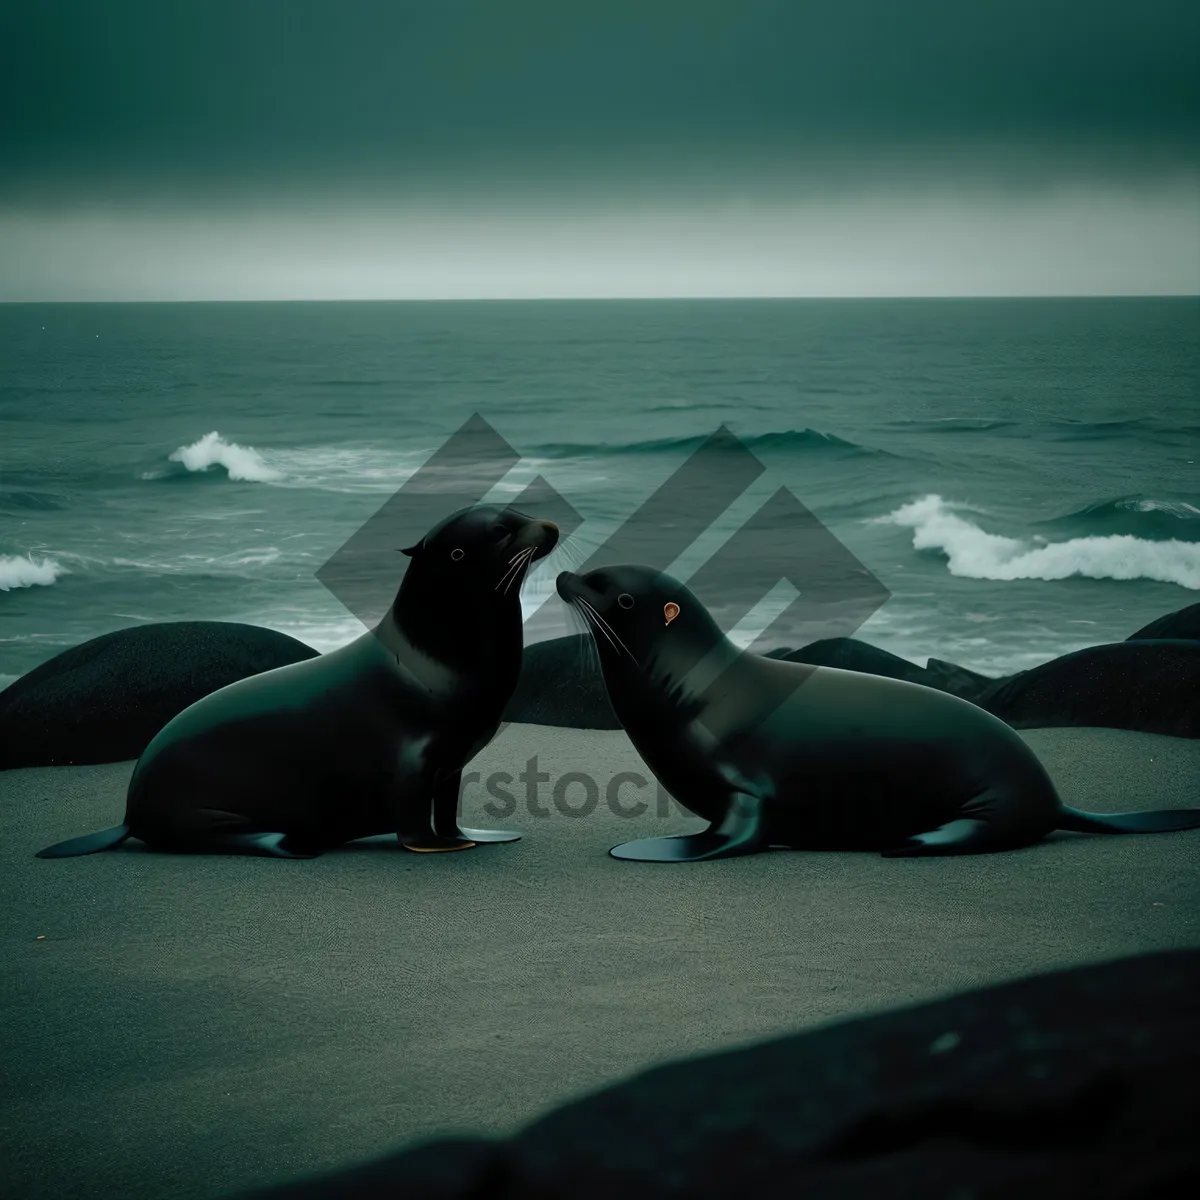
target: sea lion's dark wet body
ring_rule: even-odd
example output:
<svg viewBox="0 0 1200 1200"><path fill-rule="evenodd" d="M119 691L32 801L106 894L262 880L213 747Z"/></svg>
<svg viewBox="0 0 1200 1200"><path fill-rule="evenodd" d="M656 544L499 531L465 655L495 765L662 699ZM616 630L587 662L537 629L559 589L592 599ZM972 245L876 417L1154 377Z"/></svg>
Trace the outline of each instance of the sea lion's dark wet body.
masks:
<svg viewBox="0 0 1200 1200"><path fill-rule="evenodd" d="M442 687L405 670L376 631L316 660L259 675L201 700L164 729L141 757L129 787L126 820L133 836L162 849L201 848L214 834L284 832L292 849L318 851L355 839L391 831L415 837L430 831L431 802L443 795L456 813L460 770L493 736L499 720L490 718L487 689L447 671ZM455 818L446 812L443 824L453 830ZM487 681L494 685L503 677L499 671Z"/></svg>
<svg viewBox="0 0 1200 1200"><path fill-rule="evenodd" d="M461 768L494 736L519 675L523 640L519 591L528 564L550 552L558 539L555 525L489 506L454 514L406 552L413 558L392 608L378 627L335 652L238 681L199 700L170 721L143 751L129 784L125 822L115 829L61 843L40 853L48 858L103 850L131 836L162 850L309 857L353 839L394 831L409 850L465 849L476 842L516 840L517 834L457 828Z"/></svg>
<svg viewBox="0 0 1200 1200"><path fill-rule="evenodd" d="M950 855L1012 849L1035 843L1055 829L1118 833L1200 827L1200 809L1109 815L1081 813L1063 806L1047 773L1027 744L1007 724L964 699L907 681L770 659L740 650L727 640L698 600L679 582L649 567L619 566L581 576L559 575L559 593L589 619L613 710L656 778L681 804L713 824L704 834L647 839L614 848L613 856L648 861L688 861L749 853L775 845L803 849L872 849L890 856ZM678 615L664 621L663 606L678 604Z"/></svg>

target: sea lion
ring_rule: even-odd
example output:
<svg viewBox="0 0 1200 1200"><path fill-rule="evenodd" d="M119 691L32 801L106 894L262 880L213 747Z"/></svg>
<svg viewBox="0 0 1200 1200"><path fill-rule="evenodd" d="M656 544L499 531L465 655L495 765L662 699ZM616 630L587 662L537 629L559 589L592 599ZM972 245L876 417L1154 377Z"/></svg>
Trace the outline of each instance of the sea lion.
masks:
<svg viewBox="0 0 1200 1200"><path fill-rule="evenodd" d="M403 846L413 851L464 850L479 842L517 840L518 834L457 827L461 769L495 734L520 670L523 634L519 593L527 567L554 549L558 527L509 508L477 506L452 514L404 552L411 560L393 604L379 626L337 651L238 681L197 701L170 721L146 747L130 780L124 824L42 849L40 858L99 852L134 836L156 849L309 858L353 839L394 831Z"/></svg>
<svg viewBox="0 0 1200 1200"><path fill-rule="evenodd" d="M889 858L993 852L1031 845L1055 829L1110 833L1156 832L1200 827L1200 808L1100 815L1064 807L1043 765L1013 729L975 704L945 692L903 680L771 659L741 650L728 640L696 597L681 582L649 566L624 565L557 577L557 592L586 619L599 654L606 688L615 713L652 772L677 801L712 824L700 834L644 839L612 848L613 857L643 861L695 861L749 854L774 846L802 849L876 849Z"/></svg>

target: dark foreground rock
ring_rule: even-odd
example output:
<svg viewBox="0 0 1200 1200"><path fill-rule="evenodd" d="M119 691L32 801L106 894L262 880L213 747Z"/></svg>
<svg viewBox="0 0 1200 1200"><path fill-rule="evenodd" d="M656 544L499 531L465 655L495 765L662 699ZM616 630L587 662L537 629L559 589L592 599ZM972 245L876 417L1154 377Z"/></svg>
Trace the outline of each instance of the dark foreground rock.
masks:
<svg viewBox="0 0 1200 1200"><path fill-rule="evenodd" d="M67 650L20 677L0 694L0 768L117 762L137 758L148 743L171 718L202 697L236 680L317 656L314 649L277 631L239 623L203 621L149 624L116 631Z"/></svg>
<svg viewBox="0 0 1200 1200"><path fill-rule="evenodd" d="M571 728L616 729L620 727L608 699L590 634L583 633L533 644L525 649L518 685L503 715L505 720Z"/></svg>
<svg viewBox="0 0 1200 1200"><path fill-rule="evenodd" d="M975 702L1016 728L1091 726L1118 728L1185 737L1200 737L1200 641L1174 640L1135 640L1083 649L1001 681L978 696Z"/></svg>
<svg viewBox="0 0 1200 1200"><path fill-rule="evenodd" d="M351 1172L255 1194L261 1200L366 1200L370 1198L539 1200L661 1197L835 1200L846 1198L1144 1200L1200 1194L1200 1148L1194 1117L1200 1102L1200 950L1154 954L1050 974L652 1070L552 1113L506 1142L460 1139L431 1143Z"/></svg>
<svg viewBox="0 0 1200 1200"><path fill-rule="evenodd" d="M1179 639L1200 640L1200 602L1157 619L1131 635L1128 640L1163 639Z"/></svg>

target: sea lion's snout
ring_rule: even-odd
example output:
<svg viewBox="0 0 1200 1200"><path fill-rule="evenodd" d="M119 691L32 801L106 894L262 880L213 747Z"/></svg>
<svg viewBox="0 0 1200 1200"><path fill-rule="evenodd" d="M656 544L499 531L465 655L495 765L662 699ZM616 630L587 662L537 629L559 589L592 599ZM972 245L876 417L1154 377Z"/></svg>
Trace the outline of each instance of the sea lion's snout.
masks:
<svg viewBox="0 0 1200 1200"><path fill-rule="evenodd" d="M578 596L578 577L570 571L562 571L556 578L556 589L561 598L570 603Z"/></svg>
<svg viewBox="0 0 1200 1200"><path fill-rule="evenodd" d="M555 522L547 520L535 520L532 524L535 535L540 538L532 560L537 561L547 556L557 545L560 535L560 530Z"/></svg>
<svg viewBox="0 0 1200 1200"><path fill-rule="evenodd" d="M561 597L570 603L575 603L582 600L594 609L603 612L607 610L613 587L613 579L607 570L597 570L584 574L577 574L567 571L560 572L556 580L556 587Z"/></svg>
<svg viewBox="0 0 1200 1200"><path fill-rule="evenodd" d="M553 521L530 518L524 523L515 534L509 544L509 549L521 550L533 547L534 552L531 557L531 561L537 561L547 556L555 547L559 539L559 527Z"/></svg>

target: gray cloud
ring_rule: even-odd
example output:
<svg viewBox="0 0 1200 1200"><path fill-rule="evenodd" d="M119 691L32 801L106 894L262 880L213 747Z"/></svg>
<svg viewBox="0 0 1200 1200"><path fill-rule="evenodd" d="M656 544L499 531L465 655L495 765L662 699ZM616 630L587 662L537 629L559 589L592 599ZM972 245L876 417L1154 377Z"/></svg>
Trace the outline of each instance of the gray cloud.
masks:
<svg viewBox="0 0 1200 1200"><path fill-rule="evenodd" d="M890 171L968 168L999 179L1038 170L1102 172L1124 177L1196 165L1200 138L1200 7L1194 0L905 0L603 0L425 0L329 0L28 0L0 8L0 187L6 195L182 189L192 194L280 186L405 189L482 182L528 191L575 181L712 180L748 169L768 184L884 163Z"/></svg>
<svg viewBox="0 0 1200 1200"><path fill-rule="evenodd" d="M0 4L0 299L118 299L655 295L891 295L1193 293L1200 290L1200 10L1197 0L407 0L11 0Z"/></svg>

